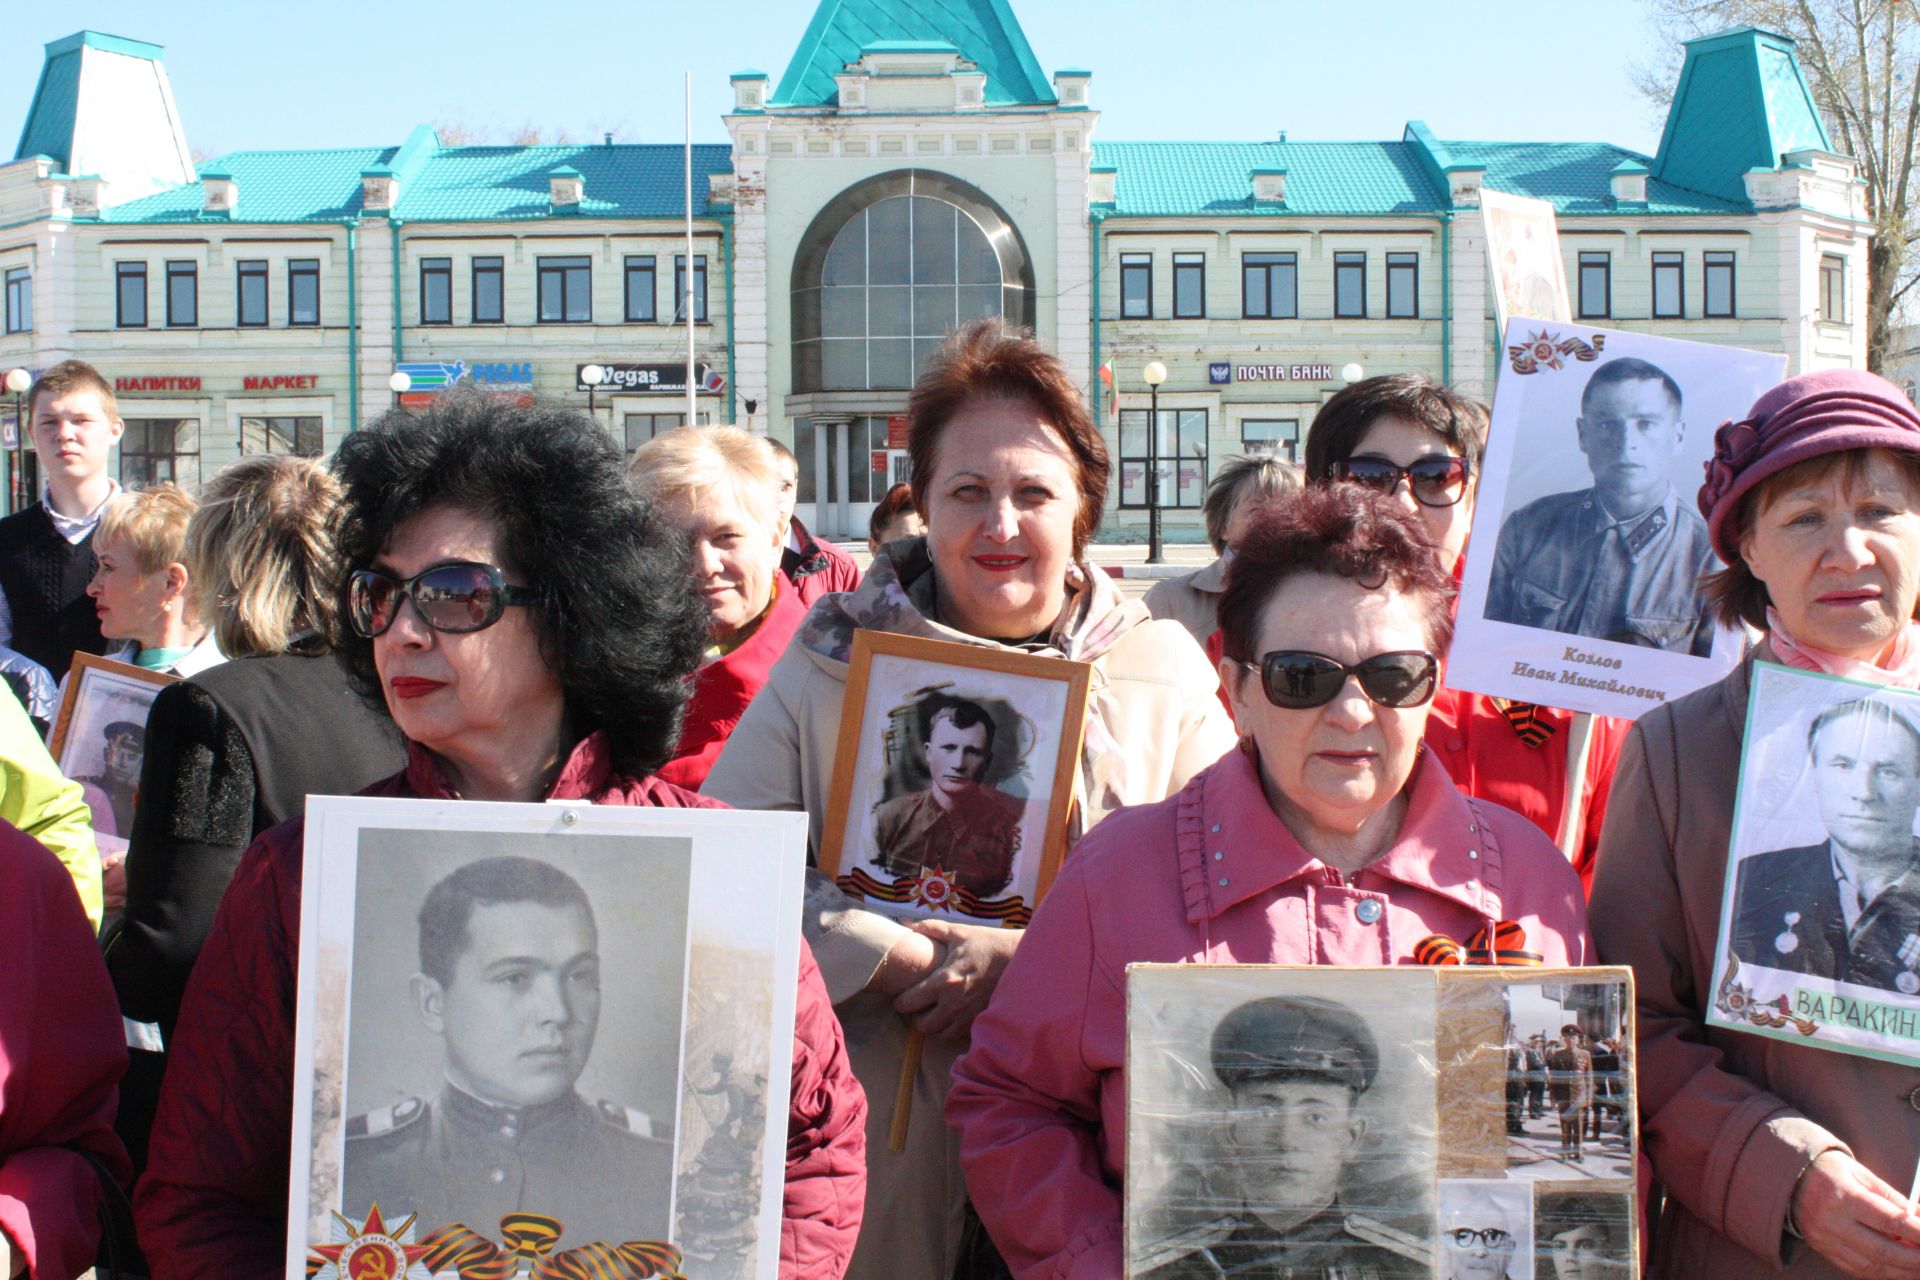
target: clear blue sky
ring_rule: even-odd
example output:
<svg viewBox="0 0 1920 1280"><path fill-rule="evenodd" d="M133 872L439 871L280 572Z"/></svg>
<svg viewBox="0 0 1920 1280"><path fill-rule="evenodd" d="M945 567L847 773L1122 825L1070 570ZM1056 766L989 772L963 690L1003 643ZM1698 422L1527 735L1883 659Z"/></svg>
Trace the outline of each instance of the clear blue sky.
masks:
<svg viewBox="0 0 1920 1280"><path fill-rule="evenodd" d="M693 4L470 1L459 5L392 0L385 6L292 5L261 0L155 4L148 0L80 0L66 8L19 2L0 56L0 146L16 143L46 43L86 27L161 44L191 146L210 155L241 149L397 144L414 124L454 121L502 138L524 122L594 140L606 128L627 141L677 141L682 133L682 71L693 72L695 141L725 140L720 116L731 106L728 73L751 66L778 78L813 10L812 0L694 0ZM1649 152L1657 145L1660 120L1631 86L1628 66L1660 58L1639 4L1618 0L1574 8L1461 0L1331 4L1280 0L1012 0L1044 70L1078 65L1093 71L1092 102L1102 113L1097 139L1258 139L1285 128L1294 139L1398 139L1407 119L1425 119L1442 138L1607 141Z"/></svg>

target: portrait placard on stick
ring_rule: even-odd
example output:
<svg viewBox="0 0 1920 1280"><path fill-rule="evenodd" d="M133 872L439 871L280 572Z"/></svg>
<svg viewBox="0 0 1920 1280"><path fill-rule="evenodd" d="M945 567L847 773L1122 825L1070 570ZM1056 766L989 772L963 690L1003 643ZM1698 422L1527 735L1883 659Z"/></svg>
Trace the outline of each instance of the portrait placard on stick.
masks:
<svg viewBox="0 0 1920 1280"><path fill-rule="evenodd" d="M855 634L832 788L818 857L821 869L850 894L891 915L1024 928L1064 856L1090 679L1088 663L863 630Z"/></svg>
<svg viewBox="0 0 1920 1280"><path fill-rule="evenodd" d="M568 1255L587 1272L651 1275L645 1266L670 1262L691 1280L771 1280L777 1273L806 831L804 815L702 810L315 797L308 800L300 949L287 1278L341 1280L468 1270L477 1258L530 1258L567 1275Z"/></svg>
<svg viewBox="0 0 1920 1280"><path fill-rule="evenodd" d="M1741 655L1742 637L1710 620L1698 579L1720 567L1695 500L1719 424L1742 417L1761 392L1781 380L1785 356L1628 333L1515 319L1509 325L1476 504L1447 682L1452 687L1549 706L1629 718L1724 676Z"/></svg>
<svg viewBox="0 0 1920 1280"><path fill-rule="evenodd" d="M1709 1023L1802 1044L1920 1065L1920 840L1915 834L1920 807L1920 693L1763 663L1754 664L1708 1016Z"/></svg>
<svg viewBox="0 0 1920 1280"><path fill-rule="evenodd" d="M49 749L64 776L80 783L90 808L96 842L102 855L124 852L128 846L144 754L146 728L150 707L162 688L180 679L174 675L145 669L85 653L76 653L64 686L49 738Z"/></svg>
<svg viewBox="0 0 1920 1280"><path fill-rule="evenodd" d="M1497 328L1504 332L1508 322L1516 317L1562 324L1571 323L1569 292L1558 238L1554 207L1549 201L1517 196L1485 187L1480 194L1486 234Z"/></svg>

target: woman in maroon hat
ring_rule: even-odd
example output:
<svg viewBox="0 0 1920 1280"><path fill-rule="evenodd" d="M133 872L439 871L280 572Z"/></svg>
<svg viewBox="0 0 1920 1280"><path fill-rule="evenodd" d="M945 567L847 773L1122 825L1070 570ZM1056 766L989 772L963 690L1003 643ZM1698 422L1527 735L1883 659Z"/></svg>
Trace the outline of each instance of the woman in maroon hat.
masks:
<svg viewBox="0 0 1920 1280"><path fill-rule="evenodd" d="M1721 426L1698 500L1725 568L1703 585L1721 620L1764 633L1744 663L1722 681L1644 715L1619 756L1589 911L1601 958L1636 970L1640 1050L1640 1100L1648 1153L1668 1195L1655 1238L1655 1276L1746 1277L1768 1264L1796 1277L1859 1276L1920 1277L1920 1216L1906 1196L1920 1144L1920 1077L1912 1068L1705 1026L1752 665L1756 659L1908 688L1920 686L1920 649L1914 615L1920 592L1920 416L1893 384L1869 373L1834 369L1793 378L1761 397L1746 420Z"/></svg>

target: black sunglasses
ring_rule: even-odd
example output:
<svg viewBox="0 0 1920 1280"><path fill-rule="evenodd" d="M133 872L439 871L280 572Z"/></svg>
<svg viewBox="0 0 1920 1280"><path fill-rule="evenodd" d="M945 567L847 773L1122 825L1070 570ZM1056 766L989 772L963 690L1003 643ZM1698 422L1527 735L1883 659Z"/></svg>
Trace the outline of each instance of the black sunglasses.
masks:
<svg viewBox="0 0 1920 1280"><path fill-rule="evenodd" d="M1431 701L1437 687L1438 659L1427 651L1399 651L1376 654L1350 667L1316 652L1283 650L1266 653L1257 664L1244 662L1240 665L1260 675L1265 696L1273 706L1289 709L1308 709L1326 705L1342 690L1349 676L1356 676L1365 695L1378 705L1394 708L1419 706Z"/></svg>
<svg viewBox="0 0 1920 1280"><path fill-rule="evenodd" d="M1405 468L1383 458L1361 456L1338 461L1332 466L1333 476L1392 494L1405 479L1415 500L1423 506L1440 508L1455 505L1464 498L1471 469L1465 458L1451 456L1420 458Z"/></svg>
<svg viewBox="0 0 1920 1280"><path fill-rule="evenodd" d="M1490 1249L1499 1249L1511 1243L1514 1238L1508 1231L1500 1228L1475 1229L1465 1227L1452 1229L1447 1233L1457 1247L1468 1248L1480 1242Z"/></svg>
<svg viewBox="0 0 1920 1280"><path fill-rule="evenodd" d="M531 604L538 596L532 588L507 585L499 568L481 563L459 562L434 566L408 579L399 579L372 569L357 570L349 578L349 618L355 632L369 639L385 633L395 621L401 599L410 600L422 621L433 631L456 634L480 631L498 622L506 607Z"/></svg>

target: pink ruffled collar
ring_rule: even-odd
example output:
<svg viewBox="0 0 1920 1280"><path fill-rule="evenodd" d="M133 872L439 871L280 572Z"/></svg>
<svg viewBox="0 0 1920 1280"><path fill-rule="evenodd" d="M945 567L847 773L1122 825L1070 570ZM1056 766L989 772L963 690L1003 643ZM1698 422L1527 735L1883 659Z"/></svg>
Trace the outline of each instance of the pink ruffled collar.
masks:
<svg viewBox="0 0 1920 1280"><path fill-rule="evenodd" d="M1877 684L1920 689L1920 629L1920 625L1910 621L1898 635L1882 664L1863 662L1799 643L1787 633L1777 612L1770 607L1767 611L1768 643L1774 654L1784 665L1801 670L1814 671Z"/></svg>

